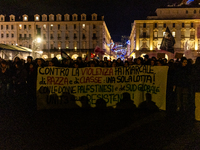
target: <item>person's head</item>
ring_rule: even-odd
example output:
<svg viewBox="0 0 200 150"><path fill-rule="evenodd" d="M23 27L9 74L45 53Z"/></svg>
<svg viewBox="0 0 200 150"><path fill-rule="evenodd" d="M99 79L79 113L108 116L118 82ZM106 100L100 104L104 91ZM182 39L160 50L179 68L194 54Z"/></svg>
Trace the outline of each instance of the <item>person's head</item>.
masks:
<svg viewBox="0 0 200 150"><path fill-rule="evenodd" d="M38 66L42 66L42 59L40 58L38 59L37 60L37 64Z"/></svg>
<svg viewBox="0 0 200 150"><path fill-rule="evenodd" d="M130 94L128 92L124 92L123 95L123 100L130 100L131 98Z"/></svg>
<svg viewBox="0 0 200 150"><path fill-rule="evenodd" d="M155 60L151 59L150 64L151 66L155 66Z"/></svg>
<svg viewBox="0 0 200 150"><path fill-rule="evenodd" d="M103 64L103 67L107 67L107 63L105 61Z"/></svg>
<svg viewBox="0 0 200 150"><path fill-rule="evenodd" d="M75 62L74 64L74 68L79 68L79 66L78 62Z"/></svg>
<svg viewBox="0 0 200 150"><path fill-rule="evenodd" d="M54 65L53 61L49 61L48 64L48 66L54 66Z"/></svg>
<svg viewBox="0 0 200 150"><path fill-rule="evenodd" d="M21 61L17 61L15 64L15 67L19 69L23 67L23 65Z"/></svg>
<svg viewBox="0 0 200 150"><path fill-rule="evenodd" d="M140 56L138 59L137 57L136 64L138 65L142 65L142 60L143 60Z"/></svg>
<svg viewBox="0 0 200 150"><path fill-rule="evenodd" d="M95 62L93 61L90 62L90 67L95 67Z"/></svg>
<svg viewBox="0 0 200 150"><path fill-rule="evenodd" d="M111 67L112 65L111 61L108 61L108 67Z"/></svg>
<svg viewBox="0 0 200 150"><path fill-rule="evenodd" d="M6 68L7 66L7 62L4 60L1 61L1 66L2 68Z"/></svg>
<svg viewBox="0 0 200 150"><path fill-rule="evenodd" d="M80 63L82 62L82 57L77 57L77 62Z"/></svg>
<svg viewBox="0 0 200 150"><path fill-rule="evenodd" d="M113 61L112 66L112 67L116 67L117 66L115 61L114 63Z"/></svg>
<svg viewBox="0 0 200 150"><path fill-rule="evenodd" d="M121 59L119 57L117 60L117 63L121 64L119 63L121 63Z"/></svg>
<svg viewBox="0 0 200 150"><path fill-rule="evenodd" d="M149 58L149 55L144 55L144 59L146 62Z"/></svg>
<svg viewBox="0 0 200 150"><path fill-rule="evenodd" d="M187 64L187 58L186 57L182 57L181 60L182 67L185 67Z"/></svg>
<svg viewBox="0 0 200 150"><path fill-rule="evenodd" d="M104 57L104 62L107 62L107 57Z"/></svg>
<svg viewBox="0 0 200 150"><path fill-rule="evenodd" d="M161 60L157 60L156 63L157 66L162 66L162 64Z"/></svg>
<svg viewBox="0 0 200 150"><path fill-rule="evenodd" d="M27 63L31 63L33 59L31 56L28 56L27 59Z"/></svg>
<svg viewBox="0 0 200 150"><path fill-rule="evenodd" d="M195 65L200 66L200 57L197 57L195 63Z"/></svg>
<svg viewBox="0 0 200 150"><path fill-rule="evenodd" d="M124 67L128 67L129 66L129 62L127 61L125 61L124 66Z"/></svg>
<svg viewBox="0 0 200 150"><path fill-rule="evenodd" d="M21 60L20 59L19 57L15 57L14 61L15 63Z"/></svg>

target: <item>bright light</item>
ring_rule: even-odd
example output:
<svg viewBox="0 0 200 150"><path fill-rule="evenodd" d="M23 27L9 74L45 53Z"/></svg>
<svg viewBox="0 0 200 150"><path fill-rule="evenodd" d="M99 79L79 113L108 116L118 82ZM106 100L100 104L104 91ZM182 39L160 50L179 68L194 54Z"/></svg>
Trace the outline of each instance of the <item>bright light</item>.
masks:
<svg viewBox="0 0 200 150"><path fill-rule="evenodd" d="M24 20L27 20L27 17L24 17Z"/></svg>
<svg viewBox="0 0 200 150"><path fill-rule="evenodd" d="M85 28L85 24L82 24L82 28Z"/></svg>
<svg viewBox="0 0 200 150"><path fill-rule="evenodd" d="M43 54L43 51L34 51L40 54Z"/></svg>
<svg viewBox="0 0 200 150"><path fill-rule="evenodd" d="M51 24L51 27L53 27L53 24Z"/></svg>
<svg viewBox="0 0 200 150"><path fill-rule="evenodd" d="M36 20L39 20L39 17L37 15Z"/></svg>
<svg viewBox="0 0 200 150"><path fill-rule="evenodd" d="M41 38L37 37L39 38L36 39L37 43L41 43L42 39L41 41Z"/></svg>
<svg viewBox="0 0 200 150"><path fill-rule="evenodd" d="M16 47L18 45L16 42Z"/></svg>

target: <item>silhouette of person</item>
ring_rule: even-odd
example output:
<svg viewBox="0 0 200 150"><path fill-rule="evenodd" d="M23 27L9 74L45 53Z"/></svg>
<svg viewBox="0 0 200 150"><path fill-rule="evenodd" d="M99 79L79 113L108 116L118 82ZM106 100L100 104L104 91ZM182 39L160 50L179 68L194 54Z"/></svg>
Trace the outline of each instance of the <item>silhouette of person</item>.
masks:
<svg viewBox="0 0 200 150"><path fill-rule="evenodd" d="M116 109L134 109L132 110L136 109L136 105L135 105L133 100L131 100L130 94L126 92L124 92L123 95L123 99L119 100L121 101L116 104Z"/></svg>
<svg viewBox="0 0 200 150"><path fill-rule="evenodd" d="M101 109L106 109L107 108L106 105L106 101L104 99L100 98L101 99L97 99L96 102L96 107L94 108Z"/></svg>
<svg viewBox="0 0 200 150"><path fill-rule="evenodd" d="M79 108L81 107L77 105L76 102L75 96L67 92L63 92L62 97L61 95L62 100L64 103L65 105L66 103L66 108L73 109Z"/></svg>
<svg viewBox="0 0 200 150"><path fill-rule="evenodd" d="M81 105L82 103L82 108L85 109L91 109L91 107L89 103L89 100L87 96L81 96L80 99Z"/></svg>
<svg viewBox="0 0 200 150"><path fill-rule="evenodd" d="M159 109L156 105L155 102L152 101L152 95L150 93L146 93L146 101L143 102L139 104L138 108L140 109L138 110L142 110L142 111L150 113L157 112L159 111Z"/></svg>

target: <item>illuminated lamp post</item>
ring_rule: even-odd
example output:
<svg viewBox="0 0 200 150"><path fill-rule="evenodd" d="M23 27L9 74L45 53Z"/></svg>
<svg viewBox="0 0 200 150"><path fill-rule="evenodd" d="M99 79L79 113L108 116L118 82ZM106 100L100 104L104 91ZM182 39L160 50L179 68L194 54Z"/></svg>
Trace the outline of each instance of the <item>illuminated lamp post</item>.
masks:
<svg viewBox="0 0 200 150"><path fill-rule="evenodd" d="M37 51L37 50L39 46L36 45L39 44L43 41L42 40L40 37L37 37L36 39L32 41L32 48L33 52L32 50L34 60L36 56L36 53L42 54L44 52L42 51Z"/></svg>

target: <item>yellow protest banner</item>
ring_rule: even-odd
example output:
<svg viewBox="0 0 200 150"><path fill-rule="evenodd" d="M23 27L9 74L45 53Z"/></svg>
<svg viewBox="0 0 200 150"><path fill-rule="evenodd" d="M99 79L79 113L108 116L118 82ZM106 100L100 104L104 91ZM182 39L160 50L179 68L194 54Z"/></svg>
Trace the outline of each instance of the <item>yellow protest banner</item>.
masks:
<svg viewBox="0 0 200 150"><path fill-rule="evenodd" d="M135 65L127 67L105 68L96 67L76 68L48 67L38 68L37 83L37 105L38 109L68 108L73 107L77 105L81 106L80 100L78 101L81 96L85 96L89 99L89 103L92 107L96 107L96 100L101 98L105 100L107 105L113 107L123 98L121 93L127 92L130 94L131 98L137 106L145 100L145 93L152 93L152 99L160 109L165 110L166 108L166 92L167 76L168 66L153 66L143 65L141 66ZM70 95L74 95L76 100L73 104L69 104L71 99ZM68 95L68 99L63 96L64 95Z"/></svg>

